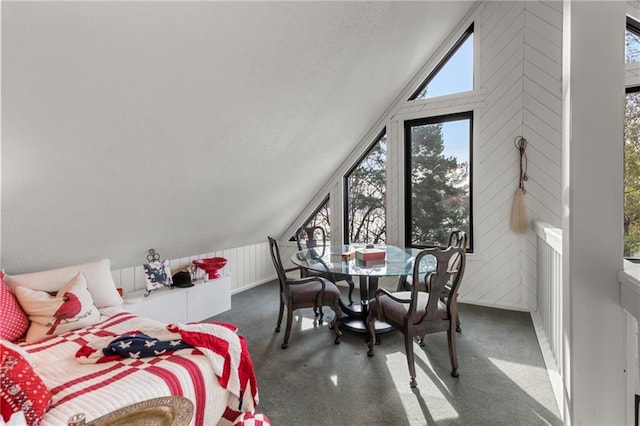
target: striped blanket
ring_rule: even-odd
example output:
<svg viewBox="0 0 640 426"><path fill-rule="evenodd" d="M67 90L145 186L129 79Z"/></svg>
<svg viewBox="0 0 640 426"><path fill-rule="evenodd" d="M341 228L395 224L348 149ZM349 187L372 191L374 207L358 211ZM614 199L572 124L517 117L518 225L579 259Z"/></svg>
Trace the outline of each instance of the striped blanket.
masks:
<svg viewBox="0 0 640 426"><path fill-rule="evenodd" d="M246 419L245 424L268 424L268 419L254 412L258 402L257 385L251 360L244 339L237 334L234 326L216 323L173 324L168 326L127 312L119 312L92 326L22 346L35 357L37 366L35 370L42 378L53 396L52 407L44 418L43 424L66 424L67 418L82 411L89 421L124 406L148 399L164 396L181 395L190 399L195 407L192 425L228 425L241 423ZM188 347L147 357L105 355L103 349L113 341L133 331L143 331L150 337L173 337L186 343ZM259 419L265 419L264 423L255 423Z"/></svg>

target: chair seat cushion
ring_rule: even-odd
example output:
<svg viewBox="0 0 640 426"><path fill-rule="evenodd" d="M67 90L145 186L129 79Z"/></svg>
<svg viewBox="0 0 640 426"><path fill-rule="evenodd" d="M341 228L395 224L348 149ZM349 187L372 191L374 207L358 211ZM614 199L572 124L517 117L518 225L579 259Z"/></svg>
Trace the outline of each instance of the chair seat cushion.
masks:
<svg viewBox="0 0 640 426"><path fill-rule="evenodd" d="M291 292L293 304L297 304L314 303L319 292L321 291L322 287L320 280L325 284L324 299L325 302L336 301L340 299L340 292L336 285L329 280L319 277L318 280L314 280L308 283L302 284L290 285L289 288Z"/></svg>
<svg viewBox="0 0 640 426"><path fill-rule="evenodd" d="M369 306L370 310L376 310L378 313L391 322L402 324L408 312L409 307L409 303L404 303L398 302L382 294L379 298L381 307L379 307L375 298L371 299ZM419 322L425 314L429 297L429 293L422 292L418 292L418 301L416 311L415 323ZM449 318L446 305L439 300L438 303L437 314L440 319L446 320ZM411 299L411 292L409 291L391 293L396 297L407 300Z"/></svg>

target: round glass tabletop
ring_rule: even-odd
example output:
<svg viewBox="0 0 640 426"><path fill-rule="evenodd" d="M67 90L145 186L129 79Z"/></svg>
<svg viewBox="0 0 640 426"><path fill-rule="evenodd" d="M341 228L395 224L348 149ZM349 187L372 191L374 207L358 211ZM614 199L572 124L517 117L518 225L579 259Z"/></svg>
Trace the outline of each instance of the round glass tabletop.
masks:
<svg viewBox="0 0 640 426"><path fill-rule="evenodd" d="M291 257L291 261L298 266L318 272L327 272L360 276L380 277L385 276L401 276L413 274L413 267L415 256L422 250L415 248L401 248L390 245L376 245L372 247L361 244L352 245L322 246L302 250L297 252ZM426 255L420 265L420 274L435 270L435 258Z"/></svg>

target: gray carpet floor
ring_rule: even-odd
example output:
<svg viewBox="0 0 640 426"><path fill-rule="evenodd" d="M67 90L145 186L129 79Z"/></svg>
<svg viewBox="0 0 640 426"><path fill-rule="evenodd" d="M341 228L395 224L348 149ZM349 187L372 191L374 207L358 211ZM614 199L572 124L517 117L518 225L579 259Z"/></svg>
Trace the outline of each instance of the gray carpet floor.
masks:
<svg viewBox="0 0 640 426"><path fill-rule="evenodd" d="M286 311L281 333L274 332L278 311L278 284L274 281L232 296L232 309L211 319L237 324L240 334L246 337L258 380L260 403L258 410L269 417L273 426L306 425L561 425L560 416L529 313L459 304L462 332L457 334L459 370L459 378L451 377L445 332L429 335L423 348L415 344L418 389L411 389L402 336L398 331L382 335L381 343L375 346L375 356L369 359L364 336L344 330L340 345L333 344L335 336L326 321L321 324L315 321L312 309L294 311L293 325L288 350L280 349L286 323ZM333 314L328 308L325 319L331 319Z"/></svg>

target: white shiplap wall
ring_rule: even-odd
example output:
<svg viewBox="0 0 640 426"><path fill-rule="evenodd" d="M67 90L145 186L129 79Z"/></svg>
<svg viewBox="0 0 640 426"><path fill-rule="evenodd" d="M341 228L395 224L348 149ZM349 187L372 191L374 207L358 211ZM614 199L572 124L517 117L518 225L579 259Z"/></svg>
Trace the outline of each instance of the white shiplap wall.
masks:
<svg viewBox="0 0 640 426"><path fill-rule="evenodd" d="M529 142L527 151L529 180L527 184L529 207L532 218L546 222L556 227L561 227L561 205L562 201L561 170L561 121L562 99L561 69L562 41L562 2L534 2L525 2L524 25L524 76L523 133ZM523 242L523 291L526 305L533 309L536 305L536 266L537 240L534 232L529 232Z"/></svg>
<svg viewBox="0 0 640 426"><path fill-rule="evenodd" d="M236 248L223 250L177 259L170 259L170 269L175 270L180 267L191 265L193 260L209 257L219 256L227 259L228 263L219 273L231 276L231 289L233 293L261 284L275 278L275 273L268 252L268 245L266 241L262 243ZM142 262L138 266L111 271L112 275L117 286L123 288L124 293L145 289L146 285ZM204 271L198 270L198 278L202 277Z"/></svg>
<svg viewBox="0 0 640 426"><path fill-rule="evenodd" d="M301 221L313 212L317 204L329 193L331 197L333 236L341 237L342 176L385 125L388 137L388 239L392 244L401 242L404 225L403 189L401 164L404 120L429 115L438 115L474 109L474 221L475 253L470 256L460 296L462 302L532 311L536 309L536 239L533 230L520 237L509 230L511 206L518 179L518 153L512 142L518 135L528 139L528 181L526 185L529 217L560 227L561 97L561 36L562 2L488 2L482 3L464 19L433 57L361 141L351 157L341 166L300 216ZM405 102L409 96L471 23L475 22L475 91L421 101ZM232 291L236 292L275 278L266 242L214 253L230 259L227 269L232 272ZM294 223L282 234L280 242L283 260L287 259L295 248L286 241L300 223ZM136 289L143 284L140 268L119 271L121 281L132 282ZM173 261L177 264L190 263L190 258Z"/></svg>
<svg viewBox="0 0 640 426"><path fill-rule="evenodd" d="M562 2L485 2L479 21L479 82L485 93L484 108L476 110L478 136L475 140L476 151L474 189L475 236L477 243L477 255L471 256L461 293L460 301L534 311L536 307L536 246L535 233L530 231L523 236L514 235L509 229L510 212L519 172L519 155L512 142L518 136L524 136L528 140L527 153L528 160L527 205L530 219L542 220L556 226L561 226L561 186L560 182L561 144L561 40Z"/></svg>

